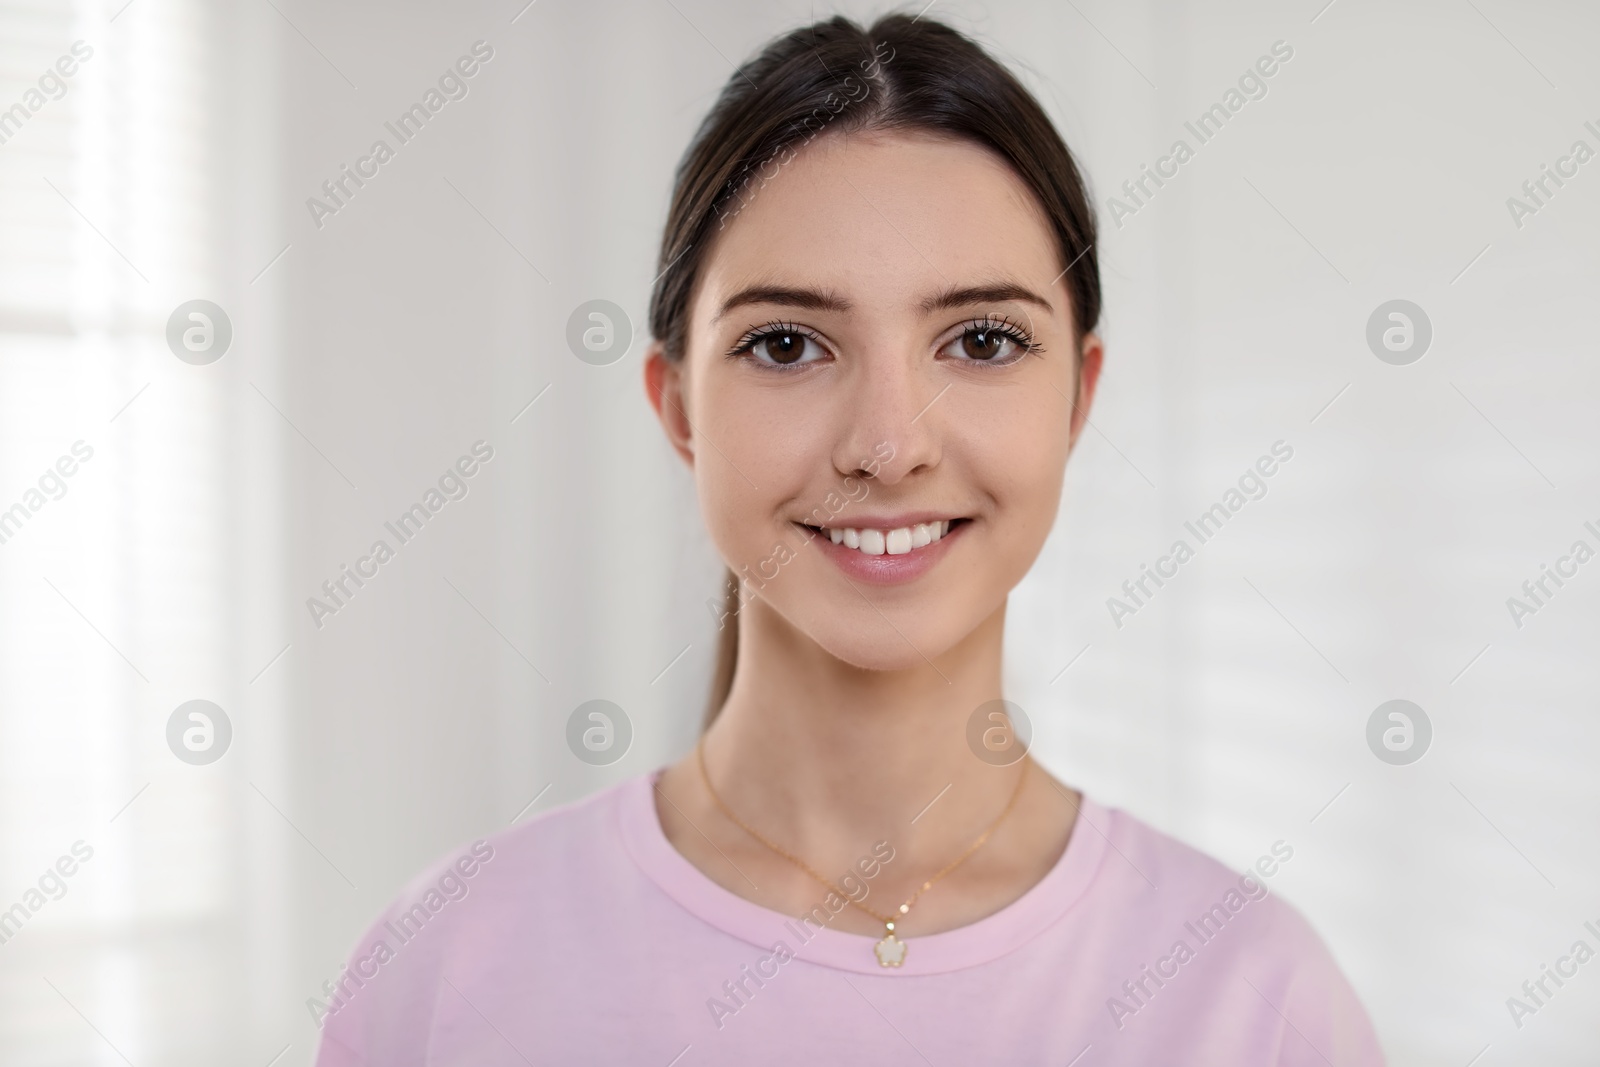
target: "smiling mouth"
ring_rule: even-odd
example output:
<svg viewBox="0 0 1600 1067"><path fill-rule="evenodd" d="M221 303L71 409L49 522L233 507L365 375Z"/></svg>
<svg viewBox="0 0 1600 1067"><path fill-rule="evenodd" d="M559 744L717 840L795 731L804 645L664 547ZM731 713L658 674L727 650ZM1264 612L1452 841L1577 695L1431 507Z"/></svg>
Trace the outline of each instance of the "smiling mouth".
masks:
<svg viewBox="0 0 1600 1067"><path fill-rule="evenodd" d="M831 528L800 524L815 534L827 537L835 544L868 556L903 555L937 542L949 534L952 529L970 521L963 517L888 529L843 527Z"/></svg>

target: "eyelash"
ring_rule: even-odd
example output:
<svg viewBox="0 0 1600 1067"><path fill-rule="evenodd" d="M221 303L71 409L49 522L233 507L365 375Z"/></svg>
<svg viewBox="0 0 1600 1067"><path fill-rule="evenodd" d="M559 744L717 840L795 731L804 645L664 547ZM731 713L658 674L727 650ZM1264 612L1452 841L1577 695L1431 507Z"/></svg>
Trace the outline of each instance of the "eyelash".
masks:
<svg viewBox="0 0 1600 1067"><path fill-rule="evenodd" d="M1041 353L1043 348L1022 325L1002 315L984 317L964 323L961 332L940 348L971 333L992 332L1013 343L1020 349L1020 355L1013 359L997 364L971 359L958 361L977 365L1008 366L1019 361L1027 355ZM753 328L740 337L725 355L730 359L750 355L758 344L773 336L788 334L800 335L825 348L820 338L807 328L789 322L772 321ZM764 370L786 372L802 370L811 364L759 364Z"/></svg>
<svg viewBox="0 0 1600 1067"><path fill-rule="evenodd" d="M1026 328L1004 316L1005 315L984 317L967 323L954 340L978 332L992 332L1014 343L1021 351L1016 358L998 365L1007 366L1020 361L1028 355L1042 352L1043 348ZM982 365L996 365L982 360L963 360L967 362Z"/></svg>
<svg viewBox="0 0 1600 1067"><path fill-rule="evenodd" d="M727 357L734 358L751 354L756 345L770 337L785 334L792 334L802 336L814 343L822 345L820 338L813 332L796 324L779 321L772 321L754 328L743 335L727 353ZM808 365L778 365L768 366L763 364L763 369L786 371L800 369Z"/></svg>

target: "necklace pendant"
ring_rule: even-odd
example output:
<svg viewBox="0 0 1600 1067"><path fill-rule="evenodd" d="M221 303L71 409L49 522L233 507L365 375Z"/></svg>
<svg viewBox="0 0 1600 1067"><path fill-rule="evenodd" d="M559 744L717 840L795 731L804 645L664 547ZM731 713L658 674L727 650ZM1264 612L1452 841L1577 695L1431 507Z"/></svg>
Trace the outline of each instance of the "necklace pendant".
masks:
<svg viewBox="0 0 1600 1067"><path fill-rule="evenodd" d="M875 944L874 951L881 967L900 967L904 961L907 949L906 943L898 939L891 928L883 938Z"/></svg>

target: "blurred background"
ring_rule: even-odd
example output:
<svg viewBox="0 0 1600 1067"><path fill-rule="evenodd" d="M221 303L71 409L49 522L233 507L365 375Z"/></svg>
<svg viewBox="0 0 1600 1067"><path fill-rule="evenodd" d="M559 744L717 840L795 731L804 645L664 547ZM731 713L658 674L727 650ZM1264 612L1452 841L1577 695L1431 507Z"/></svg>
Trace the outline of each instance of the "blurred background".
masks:
<svg viewBox="0 0 1600 1067"><path fill-rule="evenodd" d="M686 474L661 437L639 384L645 307L674 164L732 66L777 32L837 11L868 19L885 7L772 0L513 0L426 5L294 0L7 0L0 8L0 338L0 624L0 910L0 1060L7 1064L309 1064L318 1034L308 1007L381 905L442 852L676 758L694 738L708 683L718 576ZM1600 728L1596 724L1600 563L1572 556L1575 541L1600 551L1600 377L1593 312L1600 213L1600 10L1577 2L1310 0L932 3L931 11L1006 57L1049 110L1088 173L1104 227L1107 369L1050 545L1012 601L1006 685L1034 722L1036 755L1062 778L1241 868L1281 838L1296 850L1273 885L1309 917L1357 986L1394 1064L1579 1064L1600 1056L1600 963L1588 963L1533 1015L1514 1020L1506 1001L1600 923ZM1277 441L1293 458L1134 614L1106 603L1159 557ZM357 561L477 443L493 455L387 563ZM633 737L613 763L583 763L567 745L568 716L592 698L622 707ZM573 313L594 299L616 304L628 333L604 361L578 359L566 338ZM472 59L419 132L389 131L463 56ZM1181 138L1195 151L1170 178L1125 192ZM1233 90L1241 104L1204 143L1186 128ZM1239 79L1279 43L1275 73L1242 95ZM377 572L329 598L347 565ZM1410 747L1386 709L1409 700Z"/></svg>

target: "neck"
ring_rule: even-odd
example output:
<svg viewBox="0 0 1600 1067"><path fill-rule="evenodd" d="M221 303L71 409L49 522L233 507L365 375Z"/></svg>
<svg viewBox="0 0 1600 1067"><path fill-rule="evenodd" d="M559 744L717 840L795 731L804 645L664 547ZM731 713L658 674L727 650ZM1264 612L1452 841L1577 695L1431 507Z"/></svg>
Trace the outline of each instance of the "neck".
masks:
<svg viewBox="0 0 1600 1067"><path fill-rule="evenodd" d="M703 741L707 769L717 793L740 818L801 853L821 858L863 852L880 839L900 850L937 855L959 852L1005 807L1022 767L995 767L976 757L968 742L968 723L979 706L1000 698L1004 605L963 640L931 662L919 655L903 670L867 670L842 661L796 630L759 599L741 611L738 661L729 696Z"/></svg>

